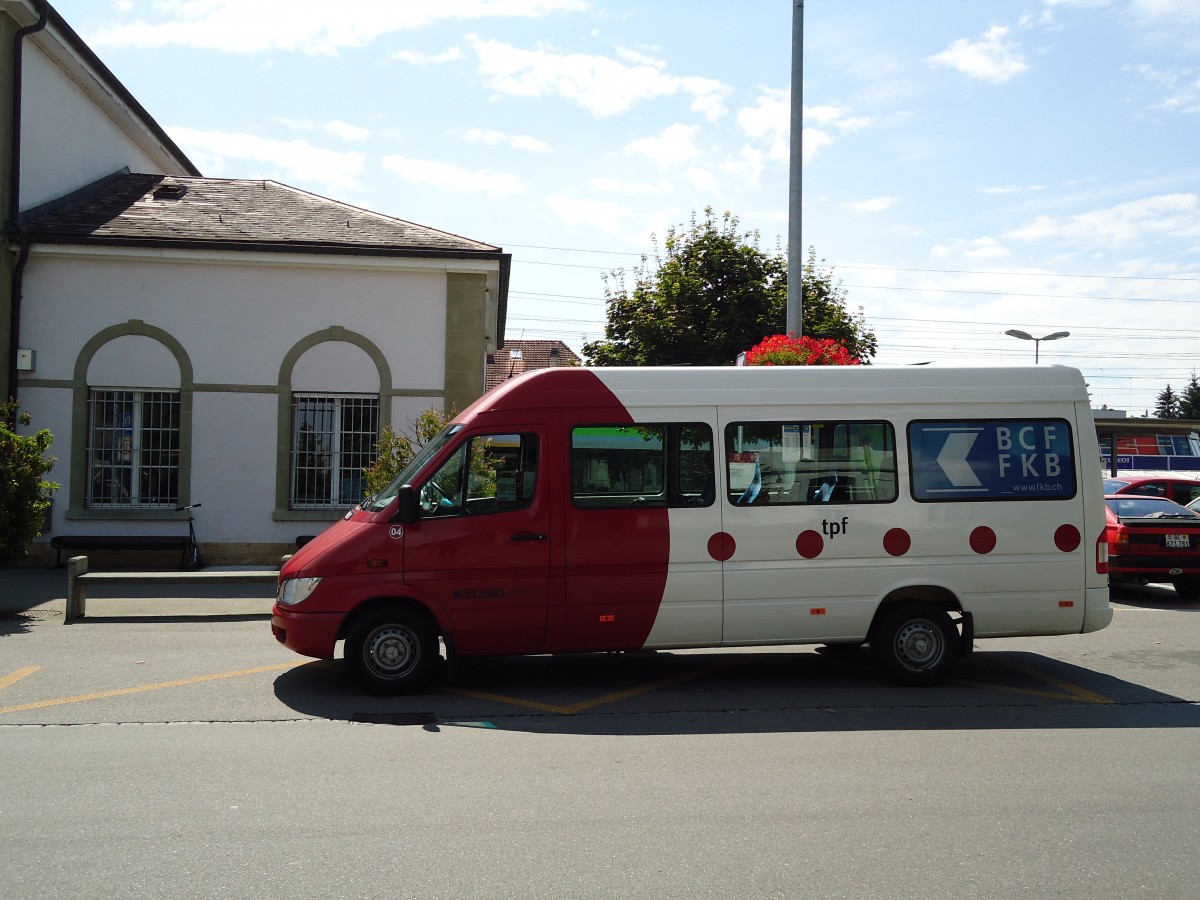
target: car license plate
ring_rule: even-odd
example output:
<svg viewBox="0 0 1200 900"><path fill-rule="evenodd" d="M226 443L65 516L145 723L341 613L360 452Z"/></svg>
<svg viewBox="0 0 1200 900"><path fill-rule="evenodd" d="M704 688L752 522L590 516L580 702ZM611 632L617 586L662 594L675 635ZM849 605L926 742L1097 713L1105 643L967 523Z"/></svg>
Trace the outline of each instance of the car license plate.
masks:
<svg viewBox="0 0 1200 900"><path fill-rule="evenodd" d="M1184 534L1167 534L1165 537L1165 547L1171 549L1190 549L1189 535Z"/></svg>

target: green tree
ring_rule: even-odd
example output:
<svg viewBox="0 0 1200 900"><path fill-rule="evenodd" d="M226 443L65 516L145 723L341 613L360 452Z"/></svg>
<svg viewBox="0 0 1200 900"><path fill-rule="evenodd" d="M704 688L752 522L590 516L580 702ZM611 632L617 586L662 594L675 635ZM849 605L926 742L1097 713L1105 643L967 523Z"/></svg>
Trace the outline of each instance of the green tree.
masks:
<svg viewBox="0 0 1200 900"><path fill-rule="evenodd" d="M386 487L420 451L423 447L443 430L457 412L452 408L449 414L435 408L423 410L414 420L409 421L410 434L395 431L390 425L383 428L380 439L376 446L376 456L372 465L363 469L366 480L368 495L376 493Z"/></svg>
<svg viewBox="0 0 1200 900"><path fill-rule="evenodd" d="M758 232L739 233L739 220L728 211L718 220L709 206L702 221L693 216L689 227L671 226L659 250L656 240L653 262L646 255L633 273L633 287L627 287L624 270L615 270L604 277L607 315L604 339L584 345L585 362L596 366L703 365L732 365L739 353L785 328L787 299L787 257L783 252L767 253L758 247ZM876 353L876 335L867 327L861 308L852 314L846 308L844 287L833 282L831 270L820 268L812 248L804 269L804 335L837 340L863 363Z"/></svg>
<svg viewBox="0 0 1200 900"><path fill-rule="evenodd" d="M1193 370L1188 384L1180 396L1180 417L1185 419L1200 420L1200 382L1197 377L1197 372Z"/></svg>
<svg viewBox="0 0 1200 900"><path fill-rule="evenodd" d="M28 412L18 413L18 401L11 400L0 404L0 563L13 564L26 558L32 541L40 535L53 492L60 485L44 480L43 476L54 466L55 458L45 456L54 439L49 430L44 429L30 435L18 434L15 425L30 426L32 419Z"/></svg>
<svg viewBox="0 0 1200 900"><path fill-rule="evenodd" d="M1169 384L1157 397L1154 415L1159 418L1166 419L1176 419L1181 418L1181 401L1179 395L1174 392Z"/></svg>

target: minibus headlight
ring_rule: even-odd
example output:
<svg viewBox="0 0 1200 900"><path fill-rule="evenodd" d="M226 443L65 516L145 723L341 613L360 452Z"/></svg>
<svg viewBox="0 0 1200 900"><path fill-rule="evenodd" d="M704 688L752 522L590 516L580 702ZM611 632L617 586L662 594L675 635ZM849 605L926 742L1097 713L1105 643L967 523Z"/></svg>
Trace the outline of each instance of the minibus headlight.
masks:
<svg viewBox="0 0 1200 900"><path fill-rule="evenodd" d="M308 598L314 591L321 581L321 577L310 577L306 578L295 578L285 580L281 585L277 601L282 605L289 606L297 604Z"/></svg>

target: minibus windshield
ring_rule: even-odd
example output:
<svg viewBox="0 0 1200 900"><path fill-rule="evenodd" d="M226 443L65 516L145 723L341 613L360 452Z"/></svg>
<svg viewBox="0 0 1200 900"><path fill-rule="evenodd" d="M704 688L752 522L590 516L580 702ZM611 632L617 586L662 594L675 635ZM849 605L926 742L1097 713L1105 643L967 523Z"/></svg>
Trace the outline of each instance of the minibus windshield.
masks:
<svg viewBox="0 0 1200 900"><path fill-rule="evenodd" d="M385 509L396 496L401 486L410 482L425 465L433 457L461 430L462 425L451 425L421 449L401 472L386 488L362 502L362 510L370 512L379 512Z"/></svg>

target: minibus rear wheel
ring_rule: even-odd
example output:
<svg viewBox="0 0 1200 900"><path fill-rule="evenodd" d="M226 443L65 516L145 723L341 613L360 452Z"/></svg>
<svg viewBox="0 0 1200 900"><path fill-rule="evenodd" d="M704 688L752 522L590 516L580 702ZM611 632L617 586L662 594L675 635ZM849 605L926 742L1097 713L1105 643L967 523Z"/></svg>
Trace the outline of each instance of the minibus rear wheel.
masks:
<svg viewBox="0 0 1200 900"><path fill-rule="evenodd" d="M439 646L435 630L424 616L416 611L397 606L389 606L367 612L353 623L347 633L345 645L345 660L354 676L363 688L372 693L386 695L410 693L420 690L429 682L439 656Z"/></svg>
<svg viewBox="0 0 1200 900"><path fill-rule="evenodd" d="M936 605L924 602L905 602L883 613L871 636L871 651L882 672L894 682L911 686L926 686L940 682L952 671L959 655L959 637L950 616Z"/></svg>

